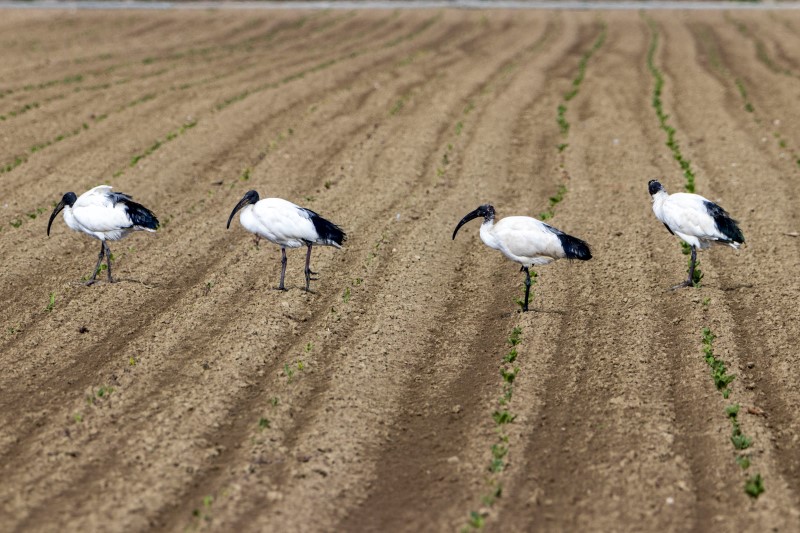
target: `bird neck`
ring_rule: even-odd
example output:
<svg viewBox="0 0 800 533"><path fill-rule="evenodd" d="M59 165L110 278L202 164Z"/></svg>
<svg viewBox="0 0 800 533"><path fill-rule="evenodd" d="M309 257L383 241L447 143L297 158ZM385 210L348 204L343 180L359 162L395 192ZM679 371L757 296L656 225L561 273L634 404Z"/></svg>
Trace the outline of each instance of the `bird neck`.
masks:
<svg viewBox="0 0 800 533"><path fill-rule="evenodd" d="M492 248L496 249L498 248L498 244L493 232L494 222L494 217L486 217L480 228L480 236L483 243Z"/></svg>
<svg viewBox="0 0 800 533"><path fill-rule="evenodd" d="M669 195L666 191L662 189L653 195L652 196L652 200L653 204L655 204L659 205L664 202Z"/></svg>

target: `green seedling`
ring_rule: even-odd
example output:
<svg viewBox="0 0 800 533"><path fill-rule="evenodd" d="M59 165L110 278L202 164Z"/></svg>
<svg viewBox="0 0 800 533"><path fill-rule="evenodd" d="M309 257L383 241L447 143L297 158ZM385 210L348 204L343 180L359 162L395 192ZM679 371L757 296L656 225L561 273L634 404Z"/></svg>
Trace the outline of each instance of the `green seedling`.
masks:
<svg viewBox="0 0 800 533"><path fill-rule="evenodd" d="M742 455L738 456L737 455L736 461L739 466L744 470L747 470L750 466L750 461L749 457Z"/></svg>
<svg viewBox="0 0 800 533"><path fill-rule="evenodd" d="M515 367L512 371L508 371L504 368L500 368L500 373L505 382L512 385L519 371L519 367Z"/></svg>
<svg viewBox="0 0 800 533"><path fill-rule="evenodd" d="M521 343L521 339L522 327L514 327L509 337L507 342L512 346L516 346Z"/></svg>
<svg viewBox="0 0 800 533"><path fill-rule="evenodd" d="M517 415L513 415L507 410L503 410L501 411L495 411L493 414L493 419L497 425L500 425L513 423Z"/></svg>
<svg viewBox="0 0 800 533"><path fill-rule="evenodd" d="M512 348L503 358L504 362L509 364L513 363L516 359L518 355L516 348Z"/></svg>
<svg viewBox="0 0 800 533"><path fill-rule="evenodd" d="M351 292L350 287L346 287L345 291L344 291L342 299L344 303L348 303L351 297Z"/></svg>
<svg viewBox="0 0 800 533"><path fill-rule="evenodd" d="M101 386L98 390L96 394L98 398L108 397L109 396L113 393L115 389L112 387Z"/></svg>
<svg viewBox="0 0 800 533"><path fill-rule="evenodd" d="M279 398L277 397L272 397L270 400L272 407L277 407L279 404Z"/></svg>
<svg viewBox="0 0 800 533"><path fill-rule="evenodd" d="M287 378L287 383L291 383L294 375L294 370L287 364L289 363L285 363L284 366L284 374Z"/></svg>
<svg viewBox="0 0 800 533"><path fill-rule="evenodd" d="M565 117L567 109L564 104L560 104L557 109L557 121L561 135L565 138L568 134L570 126Z"/></svg>
<svg viewBox="0 0 800 533"><path fill-rule="evenodd" d="M15 228L19 228L23 223L24 222L20 219L15 219L11 221L10 220L10 225Z"/></svg>
<svg viewBox="0 0 800 533"><path fill-rule="evenodd" d="M303 371L305 368L305 364L303 361L299 361L296 363L298 371Z"/></svg>
<svg viewBox="0 0 800 533"><path fill-rule="evenodd" d="M129 356L129 366L136 366L137 364L137 360L135 357L131 356L130 358Z"/></svg>
<svg viewBox="0 0 800 533"><path fill-rule="evenodd" d="M261 417L258 422L259 428L260 430L269 429L271 426L270 420L266 419L268 418Z"/></svg>
<svg viewBox="0 0 800 533"><path fill-rule="evenodd" d="M80 413L75 413L73 416L73 420L77 423L81 423L83 420L83 415Z"/></svg>
<svg viewBox="0 0 800 533"><path fill-rule="evenodd" d="M752 443L752 439L743 434L731 435L731 441L734 446L737 450L742 450L746 449L750 447Z"/></svg>
<svg viewBox="0 0 800 533"><path fill-rule="evenodd" d="M455 133L456 135L460 135L463 129L463 123L460 121L459 120L456 124L455 129Z"/></svg>
<svg viewBox="0 0 800 533"><path fill-rule="evenodd" d="M747 480L745 486L745 492L753 498L758 498L758 496L764 492L763 480L759 473L754 475L755 476L750 476Z"/></svg>
<svg viewBox="0 0 800 533"><path fill-rule="evenodd" d="M45 310L48 312L52 311L55 305L56 300L55 299L55 292L50 292L49 295L49 302L47 305Z"/></svg>
<svg viewBox="0 0 800 533"><path fill-rule="evenodd" d="M468 526L473 529L480 529L484 527L485 523L485 518L479 513L475 511L470 512L470 517L468 522Z"/></svg>

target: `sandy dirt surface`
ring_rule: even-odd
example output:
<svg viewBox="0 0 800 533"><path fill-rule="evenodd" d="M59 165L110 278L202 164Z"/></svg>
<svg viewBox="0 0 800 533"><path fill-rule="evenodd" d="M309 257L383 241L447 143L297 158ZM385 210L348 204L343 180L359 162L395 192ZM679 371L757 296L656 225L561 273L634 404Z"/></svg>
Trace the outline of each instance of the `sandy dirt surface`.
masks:
<svg viewBox="0 0 800 533"><path fill-rule="evenodd" d="M800 329L797 312L800 276L800 13L676 12L415 11L135 12L4 11L0 24L0 442L0 531L471 531L800 531ZM500 215L552 213L551 224L589 241L595 256L589 263L564 261L539 269L531 313L517 313L523 278L516 266L480 243L476 221L450 239L461 216L488 201ZM350 236L343 250L314 249L315 294L303 293L302 251L289 251L286 292L278 292L280 249L224 222L235 203L250 188L304 205L341 224ZM674 155L688 161L700 194L719 202L741 221L747 247L701 252L702 288L665 291L684 277L687 257L651 212L647 181L658 177L670 191L681 191L686 180ZM163 225L155 235L137 234L111 244L119 283L81 286L97 255L97 242L68 230L60 216L46 237L47 217L64 192L82 192L104 182L155 210ZM713 353L734 376L724 399L703 356L702 328L714 332ZM659 75L665 123L661 125L653 103ZM759 475L764 490L757 499L744 491ZM740 450L731 439L738 423Z"/></svg>

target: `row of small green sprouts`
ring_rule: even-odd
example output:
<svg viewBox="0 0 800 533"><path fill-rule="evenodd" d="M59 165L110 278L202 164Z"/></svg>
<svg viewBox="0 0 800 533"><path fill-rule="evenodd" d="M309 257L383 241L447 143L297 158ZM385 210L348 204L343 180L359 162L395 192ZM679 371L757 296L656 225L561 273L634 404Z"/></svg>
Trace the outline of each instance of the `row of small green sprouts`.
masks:
<svg viewBox="0 0 800 533"><path fill-rule="evenodd" d="M796 76L791 70L778 66L776 61L770 56L762 40L751 31L744 22L734 19L726 12L726 20L733 24L743 36L752 40L756 49L758 59L775 73ZM777 128L780 122L774 121L775 130L771 134L781 149L788 150L795 165L800 167L800 153L789 147L789 143ZM755 109L749 99L748 93L744 83L740 78L734 76L734 83L744 103L746 111L753 113ZM729 77L733 77L727 69L721 65L718 52L715 47L709 45L709 54L713 65ZM758 117L754 117L758 124L762 123Z"/></svg>
<svg viewBox="0 0 800 533"><path fill-rule="evenodd" d="M735 379L735 375L729 374L725 362L714 353L713 343L717 336L707 327L703 327L702 332L703 358L711 369L712 378L717 389L722 394L723 398L728 399L732 393L732 383ZM731 424L731 431L730 440L736 452L736 461L743 471L748 471L751 465L751 457L745 450L750 448L753 441L742 430L739 420L740 404L734 403L726 406L725 413ZM757 498L765 489L760 472L746 476L744 491L753 498Z"/></svg>
<svg viewBox="0 0 800 533"><path fill-rule="evenodd" d="M290 82L303 78L307 75L315 73L326 69L343 61L349 60L364 55L373 48L363 48L363 49L352 51L335 58L326 60L288 75L280 80L266 83L243 91L225 99L216 105L215 109L219 111L231 105L239 102L254 94L279 87ZM390 48L414 38L426 30L441 17L441 13L429 18L419 27L404 35L396 38L384 44L382 48Z"/></svg>
<svg viewBox="0 0 800 533"><path fill-rule="evenodd" d="M562 142L557 147L560 157L560 165L566 181L569 177L569 173L565 170L564 150L569 146L567 142L570 125L566 117L568 103L577 96L584 79L590 59L603 45L607 37L607 24L602 20L599 24L600 32L590 48L583 53L578 64L578 71L572 81L570 89L562 95L562 101L557 108L557 120L562 138ZM566 183L561 183L555 194L549 197L547 209L539 214L539 219L545 221L554 217L556 206L562 202L568 190ZM530 269L531 283L535 284L539 273ZM521 310L524 306L524 301L520 298L516 298L515 301Z"/></svg>
<svg viewBox="0 0 800 533"><path fill-rule="evenodd" d="M753 113L755 109L752 103L749 99L749 95L743 80L732 73L723 63L719 48L710 31L707 27L701 27L697 33L701 44L711 66L724 77L728 78L732 81L738 92L743 104L745 110L749 113Z"/></svg>
<svg viewBox="0 0 800 533"><path fill-rule="evenodd" d="M749 39L753 42L758 60L774 73L789 76L795 76L792 71L780 65L770 57L764 41L754 34L743 21L733 18L729 12L725 12L724 16L727 21L735 26L741 35Z"/></svg>
<svg viewBox="0 0 800 533"><path fill-rule="evenodd" d="M643 15L651 31L651 39L647 54L647 66L654 80L653 96L651 102L658 118L660 127L667 135L666 145L672 153L673 157L678 163L685 178L685 191L695 193L695 175L689 160L685 158L681 152L679 144L675 137L676 129L669 122L669 116L664 110L662 98L662 94L665 83L663 74L655 62L655 56L660 36L657 24L649 17Z"/></svg>
<svg viewBox="0 0 800 533"><path fill-rule="evenodd" d="M303 77L308 74L320 71L346 59L357 57L366 51L348 53L342 57L320 63L287 76L278 82L269 83L246 91L225 100L214 107L218 111L253 94L268 89L275 88ZM29 153L17 156L11 161L4 165L0 165L0 174L6 173L27 162L30 154L36 153L54 144L77 135L90 128L88 123L82 123L80 127L59 135L52 139L31 146ZM142 152L131 157L128 167L134 166L140 161L157 150L164 144L178 137L197 124L199 120L195 119L186 123L176 130L169 132L163 139L158 139ZM385 44L385 47L391 47L411 39L415 37L427 29L440 18L441 14L428 18L422 25L408 33ZM157 95L150 93L133 101L118 107L113 111L118 112L151 100ZM73 83L83 80L82 76L62 79L63 83ZM105 113L93 118L96 123L106 119L110 113ZM13 227L18 227L22 225L22 219L18 218L10 222ZM111 177L118 177L125 172L126 166L117 170ZM41 84L37 87L43 88L46 84Z"/></svg>
<svg viewBox="0 0 800 533"><path fill-rule="evenodd" d="M655 54L658 46L659 32L656 22L642 14L651 30L651 39L647 55L647 66L654 79L652 105L656 112L661 129L668 135L666 145L671 151L674 158L679 164L684 174L686 192L695 192L695 176L688 159L684 158L675 136L676 130L668 122L669 117L663 109L662 92L665 84L663 74L655 63ZM732 383L735 379L735 375L729 373L726 363L714 353L713 343L716 337L709 327L704 327L702 333L703 358L711 370L711 376L715 386L726 400L732 393ZM736 462L745 471L751 467L750 455L745 452L752 444L752 439L744 434L739 421L740 404L729 404L724 411L731 424L731 433L730 440L736 452ZM760 473L747 476L744 491L755 499L764 491L763 480ZM711 61L715 68L723 69L718 52L713 47L709 47ZM744 85L737 79L737 86L748 112L752 112ZM694 284L698 286L703 276L702 272L696 267L693 280ZM688 255L691 251L691 247L682 241L683 252ZM708 40L707 36L702 39L708 48ZM707 305L709 300L707 298L702 304Z"/></svg>
<svg viewBox="0 0 800 533"><path fill-rule="evenodd" d="M508 465L509 437L506 428L516 420L516 415L512 413L510 405L513 397L515 380L521 370L517 364L518 352L517 348L521 341L522 328L514 327L507 341L510 348L501 360L499 370L503 383L502 388L503 394L498 398L496 408L492 414L496 436L495 440L491 446L491 453L488 466L487 492L481 496L482 510L470 512L467 524L460 530L464 533L484 527L489 511L502 495L503 488L502 481L502 474Z"/></svg>
<svg viewBox="0 0 800 533"><path fill-rule="evenodd" d="M675 136L677 130L668 122L669 116L664 110L662 96L665 83L663 74L655 62L655 55L658 45L660 35L655 21L642 14L651 30L651 39L647 54L647 66L654 80L653 93L651 103L656 113L661 128L667 135L666 145L672 153L673 157L678 163L683 173L685 180L684 189L690 193L695 193L695 175L689 160L685 158L681 152L679 144ZM700 267L700 260L696 261L692 279L694 286L698 287L704 275ZM691 254L691 246L681 240L682 253L687 256ZM687 273L691 272L691 259L687 257Z"/></svg>
<svg viewBox="0 0 800 533"><path fill-rule="evenodd" d="M15 156L13 160L1 166L0 167L0 175L9 172L28 161L29 157L65 140L76 136L85 131L90 129L90 124L84 121L81 125L66 132L59 134L52 138L34 144L30 146L25 154ZM156 95L151 93L143 96L132 101L117 107L113 112L119 112L130 108L153 99ZM98 123L108 118L109 112L91 117L93 123Z"/></svg>
<svg viewBox="0 0 800 533"><path fill-rule="evenodd" d="M583 53L578 65L578 71L572 82L571 89L564 94L562 103L560 103L557 109L557 122L564 142L558 145L559 151L563 151L569 145L565 142L569 132L570 125L566 117L567 109L567 104L579 93L580 87L585 77L588 63L594 53L601 48L604 43L607 36L607 26L605 22L599 22L600 32L598 36L591 47Z"/></svg>

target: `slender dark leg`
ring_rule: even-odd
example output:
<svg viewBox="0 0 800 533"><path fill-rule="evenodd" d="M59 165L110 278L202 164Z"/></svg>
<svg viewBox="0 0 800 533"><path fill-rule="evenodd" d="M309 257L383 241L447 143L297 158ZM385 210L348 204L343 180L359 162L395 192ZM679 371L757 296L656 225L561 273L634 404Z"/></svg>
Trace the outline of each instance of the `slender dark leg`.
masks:
<svg viewBox="0 0 800 533"><path fill-rule="evenodd" d="M280 283L276 290L286 290L284 284L285 274L287 262L286 251L284 247L282 247L281 250L282 253L281 266L282 264Z"/></svg>
<svg viewBox="0 0 800 533"><path fill-rule="evenodd" d="M101 247L100 252L98 256L98 260L95 268L93 274L86 283L87 286L92 285L95 281L98 273L104 256L105 248L105 243L101 240Z"/></svg>
<svg viewBox="0 0 800 533"><path fill-rule="evenodd" d="M311 275L315 273L313 273L310 268L310 260L312 248L312 244L309 243L307 246L307 251L305 267L304 273L305 272L306 285L305 290L310 293L309 283L310 285Z"/></svg>
<svg viewBox="0 0 800 533"><path fill-rule="evenodd" d="M528 309L529 295L531 285L532 285L531 279L528 267L523 267L523 271L526 273L525 286L525 298L523 307L522 311L527 313Z"/></svg>
<svg viewBox="0 0 800 533"><path fill-rule="evenodd" d="M674 290L685 287L691 287L695 285L693 281L696 264L696 247L691 245L691 258L689 270L689 276L687 280L670 288Z"/></svg>
<svg viewBox="0 0 800 533"><path fill-rule="evenodd" d="M114 283L115 281L112 276L111 263L111 254L110 249L105 242L106 241L103 241L103 245L105 249L107 262L108 277L109 283Z"/></svg>
<svg viewBox="0 0 800 533"><path fill-rule="evenodd" d="M694 282L693 282L696 263L696 247L692 245L691 250L691 261L689 275L687 282L689 286L693 286Z"/></svg>

